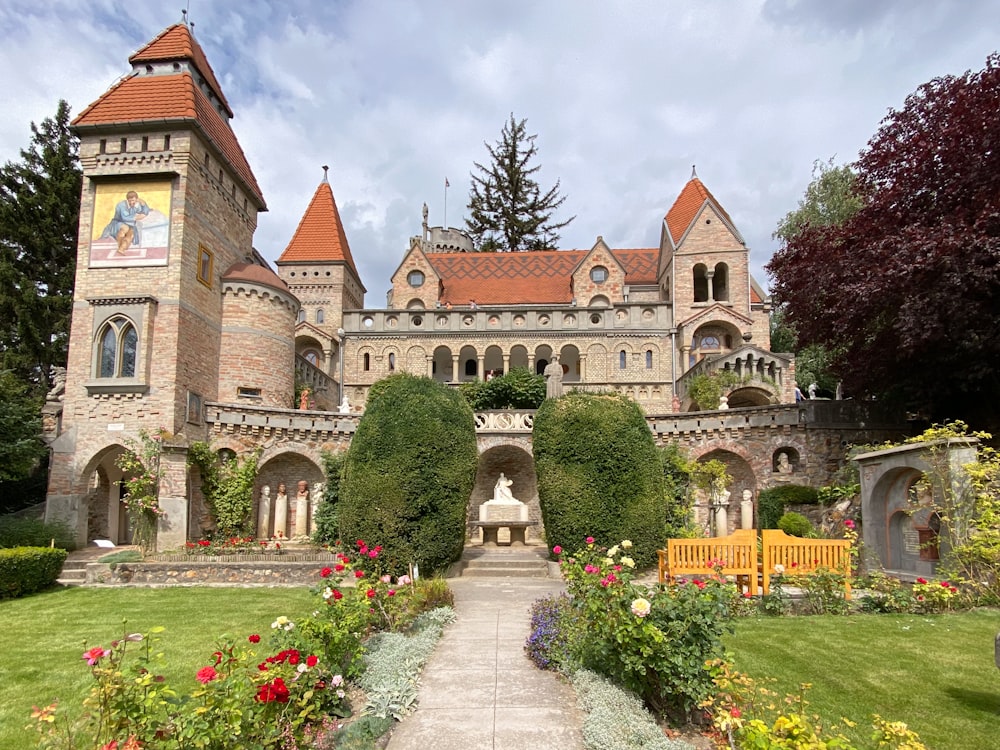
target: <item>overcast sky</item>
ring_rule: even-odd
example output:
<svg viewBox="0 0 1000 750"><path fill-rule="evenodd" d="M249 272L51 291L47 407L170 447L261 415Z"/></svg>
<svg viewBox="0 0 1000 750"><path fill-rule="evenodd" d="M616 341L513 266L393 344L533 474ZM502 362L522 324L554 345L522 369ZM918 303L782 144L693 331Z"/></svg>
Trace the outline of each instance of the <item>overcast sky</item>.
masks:
<svg viewBox="0 0 1000 750"><path fill-rule="evenodd" d="M748 244L754 275L767 286L763 266L776 248L771 235L779 219L797 206L816 159L853 162L890 108L900 108L908 94L933 77L981 69L997 44L1000 10L992 0L678 0L619 2L611 0L423 0L419 2L315 0L186 0L145 2L4 0L0 5L0 73L3 79L0 161L14 160L30 138L29 123L53 115L59 98L69 101L74 117L128 71L128 56L181 16L181 8L190 3L190 20L236 115L232 123L270 207L260 218L254 246L272 262L284 250L328 163L331 182L371 308L384 306L390 276L420 226L422 203L429 204L431 225L463 226L473 162L489 160L484 141L494 143L511 112L537 136L542 189L559 181L566 200L557 218L577 217L562 233L561 249L590 248L599 234L613 247L656 247L663 217L697 165L697 174L731 215Z"/></svg>

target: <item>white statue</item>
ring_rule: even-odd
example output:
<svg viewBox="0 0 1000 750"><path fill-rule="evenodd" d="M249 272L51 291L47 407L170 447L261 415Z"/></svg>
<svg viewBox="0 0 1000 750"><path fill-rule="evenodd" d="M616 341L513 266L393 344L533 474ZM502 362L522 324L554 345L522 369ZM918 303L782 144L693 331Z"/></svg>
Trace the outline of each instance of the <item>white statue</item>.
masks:
<svg viewBox="0 0 1000 750"><path fill-rule="evenodd" d="M277 537L287 537L288 530L287 526L288 522L288 517L289 505L286 491L286 487L284 483L279 482L275 502L275 520L274 524L273 535Z"/></svg>
<svg viewBox="0 0 1000 750"><path fill-rule="evenodd" d="M559 362L559 358L558 354L552 354L552 361L544 368L544 375L546 378L546 398L559 398L562 394L562 385L563 371L562 366Z"/></svg>
<svg viewBox="0 0 1000 750"><path fill-rule="evenodd" d="M725 410L729 409L728 397L724 395L720 397L718 408L720 410Z"/></svg>
<svg viewBox="0 0 1000 750"><path fill-rule="evenodd" d="M316 481L313 485L309 505L309 535L315 534L316 518L316 513L323 496L323 483Z"/></svg>
<svg viewBox="0 0 1000 750"><path fill-rule="evenodd" d="M297 491L295 508L294 533L294 537L305 537L308 533L308 515L310 495L307 481L301 479L297 485Z"/></svg>
<svg viewBox="0 0 1000 750"><path fill-rule="evenodd" d="M343 396L343 400L339 406L339 414L350 414L351 409L346 392Z"/></svg>
<svg viewBox="0 0 1000 750"><path fill-rule="evenodd" d="M741 529L753 529L753 493L748 489L744 489L742 493L742 499L740 504L741 516Z"/></svg>
<svg viewBox="0 0 1000 750"><path fill-rule="evenodd" d="M270 536L270 520L271 508L270 487L266 485L262 487L261 492L258 510L257 535L261 539L268 539Z"/></svg>
<svg viewBox="0 0 1000 750"><path fill-rule="evenodd" d="M494 494L492 500L495 503L514 503L518 502L514 497L510 488L513 484L512 480L507 479L502 471L494 487Z"/></svg>

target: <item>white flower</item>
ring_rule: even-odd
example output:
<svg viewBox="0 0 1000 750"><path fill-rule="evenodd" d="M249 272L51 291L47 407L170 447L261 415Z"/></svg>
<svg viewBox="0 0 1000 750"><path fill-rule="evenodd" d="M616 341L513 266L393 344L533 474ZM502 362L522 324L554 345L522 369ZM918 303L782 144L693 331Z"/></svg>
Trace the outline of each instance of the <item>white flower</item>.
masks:
<svg viewBox="0 0 1000 750"><path fill-rule="evenodd" d="M775 573L779 575L783 574L785 570L784 566L781 564L776 564L774 567Z"/></svg>
<svg viewBox="0 0 1000 750"><path fill-rule="evenodd" d="M610 557L606 557L603 561L605 565L610 566L614 564L614 560Z"/></svg>
<svg viewBox="0 0 1000 750"><path fill-rule="evenodd" d="M341 690L337 690L336 693L337 697L342 699L346 696L345 691Z"/></svg>
<svg viewBox="0 0 1000 750"><path fill-rule="evenodd" d="M620 543L622 548L627 550L632 548L633 544L630 540L624 540Z"/></svg>
<svg viewBox="0 0 1000 750"><path fill-rule="evenodd" d="M624 556L620 559L620 563L626 567L631 568L635 568L635 561L630 557Z"/></svg>
<svg viewBox="0 0 1000 750"><path fill-rule="evenodd" d="M618 554L619 550L618 544L607 550L607 555L609 558L613 557Z"/></svg>
<svg viewBox="0 0 1000 750"><path fill-rule="evenodd" d="M297 666L297 670L300 674L305 672L309 669L306 663L302 662Z"/></svg>
<svg viewBox="0 0 1000 750"><path fill-rule="evenodd" d="M333 687L339 687L343 683L343 679L342 675L338 674L331 679L331 683Z"/></svg>
<svg viewBox="0 0 1000 750"><path fill-rule="evenodd" d="M637 598L631 604L631 610L634 615L641 618L647 616L651 610L651 606L649 601L643 598Z"/></svg>
<svg viewBox="0 0 1000 750"><path fill-rule="evenodd" d="M323 598L326 600L330 599L333 595L333 591L332 588L328 587L323 591Z"/></svg>
<svg viewBox="0 0 1000 750"><path fill-rule="evenodd" d="M288 617L284 616L279 616L271 625L272 630L280 628L289 631L294 628L294 622L290 621Z"/></svg>

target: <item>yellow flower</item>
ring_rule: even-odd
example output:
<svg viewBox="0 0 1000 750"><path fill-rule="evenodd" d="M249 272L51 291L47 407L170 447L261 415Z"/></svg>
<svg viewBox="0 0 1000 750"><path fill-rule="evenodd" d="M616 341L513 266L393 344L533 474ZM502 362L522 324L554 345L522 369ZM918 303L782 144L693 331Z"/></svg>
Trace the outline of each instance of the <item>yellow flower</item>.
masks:
<svg viewBox="0 0 1000 750"><path fill-rule="evenodd" d="M621 564L629 568L634 568L635 564L634 560L630 557L623 556L620 560Z"/></svg>
<svg viewBox="0 0 1000 750"><path fill-rule="evenodd" d="M628 549L632 548L633 544L630 540L623 540L621 543L621 547L624 549Z"/></svg>

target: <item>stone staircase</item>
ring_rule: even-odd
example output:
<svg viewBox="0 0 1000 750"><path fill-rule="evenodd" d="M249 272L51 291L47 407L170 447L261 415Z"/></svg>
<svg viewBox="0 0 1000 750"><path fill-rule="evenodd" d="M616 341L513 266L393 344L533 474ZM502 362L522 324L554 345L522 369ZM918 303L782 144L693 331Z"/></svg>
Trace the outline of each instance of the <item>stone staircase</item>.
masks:
<svg viewBox="0 0 1000 750"><path fill-rule="evenodd" d="M549 564L547 558L547 548L543 546L535 546L489 547L476 545L466 547L459 562L452 570L452 576L471 577L515 578L549 578Z"/></svg>
<svg viewBox="0 0 1000 750"><path fill-rule="evenodd" d="M86 582L86 567L90 560L86 559L77 559L67 558L57 579L57 583L64 586L83 586Z"/></svg>

